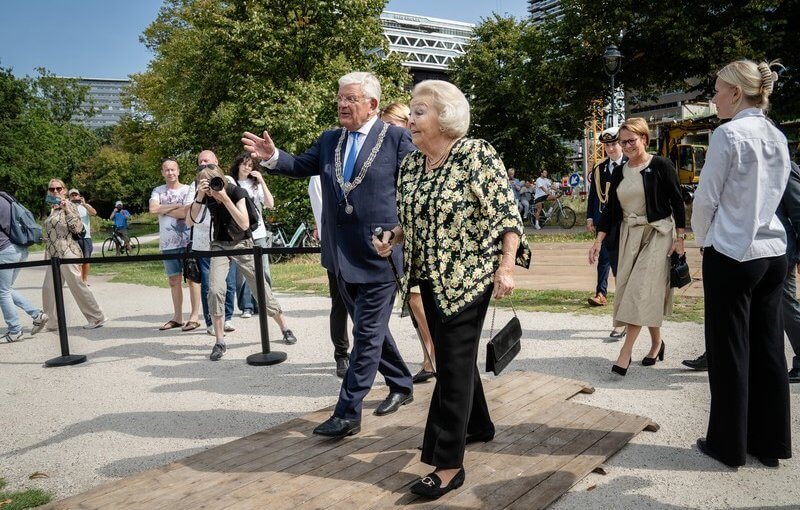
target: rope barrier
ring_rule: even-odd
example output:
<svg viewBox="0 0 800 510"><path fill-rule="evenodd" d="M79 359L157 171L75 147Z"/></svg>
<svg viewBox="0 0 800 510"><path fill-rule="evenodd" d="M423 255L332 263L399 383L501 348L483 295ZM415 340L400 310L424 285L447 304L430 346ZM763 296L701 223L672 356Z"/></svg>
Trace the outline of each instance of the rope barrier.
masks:
<svg viewBox="0 0 800 510"><path fill-rule="evenodd" d="M196 251L174 254L162 254L106 257L100 258L66 258L54 257L42 260L0 264L0 270L50 266L53 276L55 299L61 356L45 361L45 366L52 367L75 365L87 361L87 356L70 353L64 306L61 266L65 264L102 263L124 263L171 260L201 257L218 257L238 255L254 255L255 274L262 276L257 281L256 291L259 311L259 321L262 352L247 356L247 363L254 366L265 366L280 363L287 359L286 353L270 350L265 298L265 280L263 276L263 264L262 255L267 254L302 254L321 253L320 247L297 247L265 248L257 246L247 249Z"/></svg>

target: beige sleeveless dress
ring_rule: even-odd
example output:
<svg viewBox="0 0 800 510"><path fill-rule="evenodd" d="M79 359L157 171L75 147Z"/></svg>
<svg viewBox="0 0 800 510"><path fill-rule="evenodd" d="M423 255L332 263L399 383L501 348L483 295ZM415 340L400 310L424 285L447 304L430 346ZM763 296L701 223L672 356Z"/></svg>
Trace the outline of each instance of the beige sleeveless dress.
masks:
<svg viewBox="0 0 800 510"><path fill-rule="evenodd" d="M616 292L614 300L614 326L629 324L647 327L661 327L665 315L669 315L672 310L672 290L669 283L670 260L667 254L671 248L675 238L673 217L666 218L651 223L647 223L643 180L640 172L649 165L650 161L643 165L632 167L627 163L623 166L623 178L617 189L617 195L623 210L623 219L620 233L618 269L616 279Z"/></svg>

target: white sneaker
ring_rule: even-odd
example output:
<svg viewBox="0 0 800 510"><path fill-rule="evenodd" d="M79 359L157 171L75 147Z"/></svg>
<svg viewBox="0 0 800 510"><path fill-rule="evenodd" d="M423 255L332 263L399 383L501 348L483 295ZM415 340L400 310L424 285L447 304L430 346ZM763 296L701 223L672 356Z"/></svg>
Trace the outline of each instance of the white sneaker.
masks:
<svg viewBox="0 0 800 510"><path fill-rule="evenodd" d="M252 312L249 310L244 310L241 314L241 318L245 319L253 317L252 316Z"/></svg>
<svg viewBox="0 0 800 510"><path fill-rule="evenodd" d="M209 326L208 326L206 330L207 334L211 336L215 336L215 332L214 327L213 325Z"/></svg>
<svg viewBox="0 0 800 510"><path fill-rule="evenodd" d="M224 322L224 331L227 332L232 332L236 330L236 329L233 325L232 321L228 320Z"/></svg>
<svg viewBox="0 0 800 510"><path fill-rule="evenodd" d="M35 335L44 329L49 319L48 315L41 311L38 316L33 319L33 325L31 329L31 335Z"/></svg>
<svg viewBox="0 0 800 510"><path fill-rule="evenodd" d="M103 318L99 320L94 322L90 322L83 326L83 329L95 329L103 326L109 320L105 317L103 317Z"/></svg>
<svg viewBox="0 0 800 510"><path fill-rule="evenodd" d="M15 333L8 332L0 338L0 342L5 342L10 343L15 342L23 338L23 332L21 329L19 332Z"/></svg>
<svg viewBox="0 0 800 510"><path fill-rule="evenodd" d="M534 227L536 230L540 230L541 228L541 227L537 222L536 224L535 222Z"/></svg>

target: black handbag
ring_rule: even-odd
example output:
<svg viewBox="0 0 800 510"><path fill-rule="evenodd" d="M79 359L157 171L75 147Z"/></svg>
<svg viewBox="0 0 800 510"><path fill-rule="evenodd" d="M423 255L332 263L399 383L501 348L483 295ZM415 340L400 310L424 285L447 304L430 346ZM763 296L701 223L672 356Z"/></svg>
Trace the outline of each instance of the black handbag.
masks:
<svg viewBox="0 0 800 510"><path fill-rule="evenodd" d="M197 261L195 257L188 257L183 260L183 273L184 281L186 282L190 281L199 284L201 283L201 275ZM192 242L187 245L186 253L191 253Z"/></svg>
<svg viewBox="0 0 800 510"><path fill-rule="evenodd" d="M670 281L670 286L673 288L681 288L689 284L692 280L685 254L679 257L674 251L671 256Z"/></svg>
<svg viewBox="0 0 800 510"><path fill-rule="evenodd" d="M516 356L521 351L521 345L520 340L522 335L521 326L512 302L511 305L514 312L514 316L496 335L492 336L496 311L496 303L494 307L490 332L490 339L487 345L486 364L486 372L493 372L496 376L500 374Z"/></svg>

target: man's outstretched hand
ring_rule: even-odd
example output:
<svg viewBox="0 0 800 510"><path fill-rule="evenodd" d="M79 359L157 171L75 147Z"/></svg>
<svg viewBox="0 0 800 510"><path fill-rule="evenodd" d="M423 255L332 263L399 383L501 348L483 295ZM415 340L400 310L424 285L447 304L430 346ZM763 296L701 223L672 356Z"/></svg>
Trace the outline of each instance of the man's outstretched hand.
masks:
<svg viewBox="0 0 800 510"><path fill-rule="evenodd" d="M263 133L263 138L250 132L245 132L241 140L245 151L251 154L252 157L262 160L267 160L271 158L277 149L274 143L266 130Z"/></svg>

